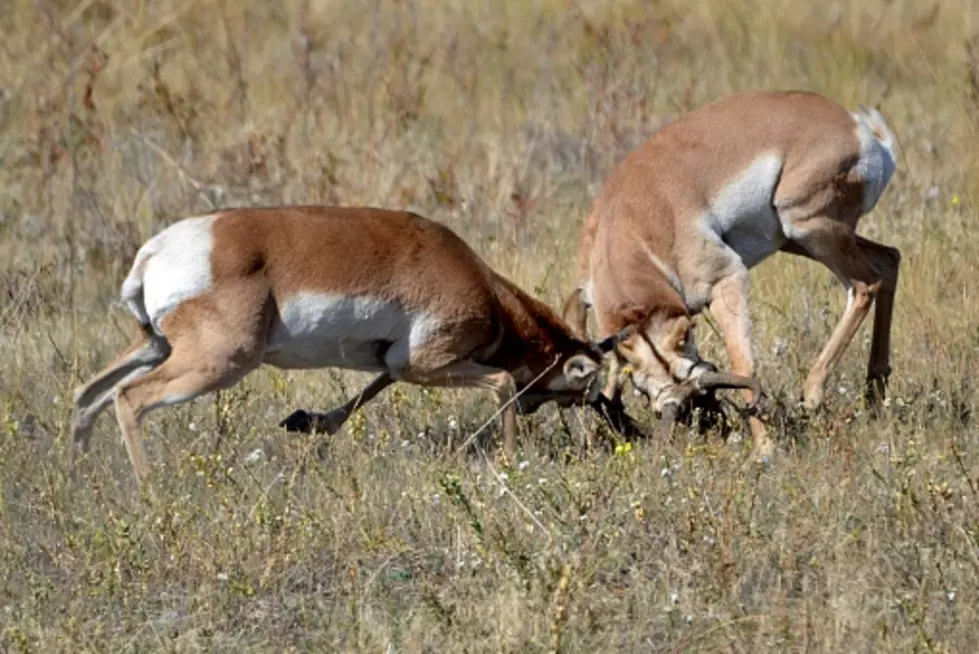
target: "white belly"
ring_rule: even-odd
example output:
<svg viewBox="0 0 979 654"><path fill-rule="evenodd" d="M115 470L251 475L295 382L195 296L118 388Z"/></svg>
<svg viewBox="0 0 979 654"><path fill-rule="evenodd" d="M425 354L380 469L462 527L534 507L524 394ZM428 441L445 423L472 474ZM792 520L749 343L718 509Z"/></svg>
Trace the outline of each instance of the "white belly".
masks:
<svg viewBox="0 0 979 654"><path fill-rule="evenodd" d="M713 200L705 217L706 227L737 254L747 268L751 268L778 250L787 240L773 204L774 192L783 163L781 158L775 155L765 155L758 158L740 175L729 182Z"/></svg>
<svg viewBox="0 0 979 654"><path fill-rule="evenodd" d="M408 365L411 350L424 345L435 323L424 314L407 311L398 304L369 297L303 293L292 297L281 306L278 320L271 330L263 359L265 363L284 368L310 368L333 367L364 371L378 371Z"/></svg>

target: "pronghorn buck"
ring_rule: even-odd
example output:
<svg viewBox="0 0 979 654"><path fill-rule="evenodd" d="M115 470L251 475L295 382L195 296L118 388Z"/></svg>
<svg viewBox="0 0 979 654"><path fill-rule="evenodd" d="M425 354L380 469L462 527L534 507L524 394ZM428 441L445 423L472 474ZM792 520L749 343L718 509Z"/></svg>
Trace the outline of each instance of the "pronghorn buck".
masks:
<svg viewBox="0 0 979 654"><path fill-rule="evenodd" d="M615 335L598 345L576 337L560 316L491 269L449 228L411 213L368 208L290 207L228 210L176 222L143 244L121 289L122 298L140 325L137 342L76 392L72 430L76 453L86 451L96 416L112 401L136 478L142 481L147 470L141 435L141 419L154 408L186 402L213 390L229 388L263 363L286 369L340 368L378 373L375 379L354 398L327 414L294 413L282 423L293 430L336 432L350 415L395 381L432 386L480 388L495 392L502 407L504 451L514 456L517 412L529 413L550 399L561 405L585 404L600 393L593 391L604 353L614 346Z"/></svg>
<svg viewBox="0 0 979 654"><path fill-rule="evenodd" d="M900 258L900 251L856 235L858 219L874 208L895 170L894 137L880 111L863 107L852 113L830 99L808 92L759 91L737 94L690 112L659 130L617 165L594 201L580 240L578 286L566 299L563 314L580 338L586 331L588 305L594 310L599 334L612 333L630 324L638 327L636 334L619 345L616 352L637 371L632 378L659 411L677 403L676 382L688 382L712 367L699 360L691 331L692 317L708 307L724 340L733 373L751 377L754 368L748 307L749 270L779 250L808 258L826 265L848 290L846 309L803 383L803 404L809 411L822 405L825 381L877 298L868 371L868 400L873 403L883 394L890 371L890 331ZM767 456L774 446L759 418L748 418L758 455ZM618 394L614 371L604 393ZM745 387L746 400L754 402L758 390Z"/></svg>

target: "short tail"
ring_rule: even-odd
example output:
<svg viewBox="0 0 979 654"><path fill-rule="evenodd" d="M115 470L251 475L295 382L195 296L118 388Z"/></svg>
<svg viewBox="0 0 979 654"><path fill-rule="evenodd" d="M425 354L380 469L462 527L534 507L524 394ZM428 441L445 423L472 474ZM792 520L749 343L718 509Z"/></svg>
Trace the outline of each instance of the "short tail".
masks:
<svg viewBox="0 0 979 654"><path fill-rule="evenodd" d="M888 151L893 152L895 143L895 136L883 114L878 109L871 107L869 108L862 104L858 106L858 118L870 128L876 138Z"/></svg>
<svg viewBox="0 0 979 654"><path fill-rule="evenodd" d="M155 251L152 245L152 239L140 248L126 278L122 284L120 292L121 297L140 324L145 334L152 334L151 320L145 305L144 292L144 276L147 263Z"/></svg>

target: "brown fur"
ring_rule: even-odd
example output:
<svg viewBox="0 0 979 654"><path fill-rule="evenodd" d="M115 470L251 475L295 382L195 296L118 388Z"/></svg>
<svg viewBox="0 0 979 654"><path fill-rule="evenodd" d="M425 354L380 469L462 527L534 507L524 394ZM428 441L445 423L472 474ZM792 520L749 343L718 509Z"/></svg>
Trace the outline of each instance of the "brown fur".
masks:
<svg viewBox="0 0 979 654"><path fill-rule="evenodd" d="M545 369L560 354L563 358L588 351L588 343L574 337L562 317L490 268L459 236L445 226L412 213L370 208L288 207L269 209L242 209L224 213L213 225L215 244L212 259L214 285L239 284L250 276L262 276L277 305L300 291L365 295L398 303L408 309L425 311L451 325L438 351L426 355L432 360L446 355L472 357L474 361L512 371L527 367L530 375L516 381L524 385ZM558 368L540 381L541 386L562 372Z"/></svg>
<svg viewBox="0 0 979 654"><path fill-rule="evenodd" d="M578 334L584 337L586 316L580 289L590 284L599 334L609 334L631 321L642 326L643 333L622 344L619 352L643 373L664 383L664 368L674 374L687 342L676 334L690 326L690 318L709 306L725 339L733 372L748 376L753 373L747 301L748 274L740 260L732 264L727 248L703 237L698 224L710 203L763 153L780 156L784 164L771 203L804 236L786 242L781 250L820 261L854 289L854 300L806 380L804 399L809 408L820 406L824 381L877 296L873 344L867 384L879 395L889 372L889 338L892 306L900 256L897 250L858 237L854 231L863 209L863 185L853 168L862 155L851 115L834 101L808 92L765 92L740 93L693 111L668 124L618 164L595 199L582 231L578 260L580 286L565 301L564 314ZM761 422L753 417L750 423L758 445L766 451L772 447Z"/></svg>
<svg viewBox="0 0 979 654"><path fill-rule="evenodd" d="M354 411L397 380L432 386L470 386L494 391L501 403L505 454L515 454L515 409L531 410L547 399L582 402L602 359L592 344L576 337L558 314L491 269L449 228L411 213L367 208L302 207L224 210L212 224L211 287L205 292L183 302L161 320L161 336L149 332L119 359L78 390L74 436L80 450L86 450L91 425L112 396L136 477L141 478L147 467L140 434L141 419L155 407L183 402L211 391L232 386L263 362L263 352L278 318L278 308L300 291L365 296L395 303L406 309L422 311L439 320L438 332L421 347L412 350L406 368L384 371L354 399L327 414L314 416L316 425L335 432ZM166 344L166 357L158 357L162 344ZM511 402L521 390L527 393L515 403Z"/></svg>

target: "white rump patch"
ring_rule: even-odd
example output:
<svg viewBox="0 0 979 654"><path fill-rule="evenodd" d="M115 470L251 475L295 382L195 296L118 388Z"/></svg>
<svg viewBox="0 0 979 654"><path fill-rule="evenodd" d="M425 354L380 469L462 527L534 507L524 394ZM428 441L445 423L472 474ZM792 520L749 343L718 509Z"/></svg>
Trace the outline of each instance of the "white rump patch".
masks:
<svg viewBox="0 0 979 654"><path fill-rule="evenodd" d="M773 205L775 189L783 167L783 159L775 154L765 154L757 158L740 174L726 184L711 202L704 221L709 230L738 254L747 268L751 268L776 251L785 243L786 239L781 223Z"/></svg>
<svg viewBox="0 0 979 654"><path fill-rule="evenodd" d="M291 297L280 306L280 315L270 334L263 359L265 363L284 368L309 368L334 367L365 371L378 371L402 368L409 364L411 351L424 346L439 325L438 321L423 313L407 311L396 303L370 297L304 292Z"/></svg>
<svg viewBox="0 0 979 654"><path fill-rule="evenodd" d="M852 170L864 181L863 213L868 213L874 208L896 169L896 162L892 148L893 137L879 113L869 114L850 112L856 124L855 133L860 145L860 157ZM877 137L875 130L880 132L882 138Z"/></svg>
<svg viewBox="0 0 979 654"><path fill-rule="evenodd" d="M137 254L137 265L141 258L146 260L142 272L142 300L146 315L156 331L161 334L160 321L183 301L202 294L211 287L211 255L213 244L211 228L213 221L219 216L211 215L184 219L171 225L145 243ZM127 290L132 293L138 281L138 266L134 264L134 274L126 280L123 289L124 296Z"/></svg>

